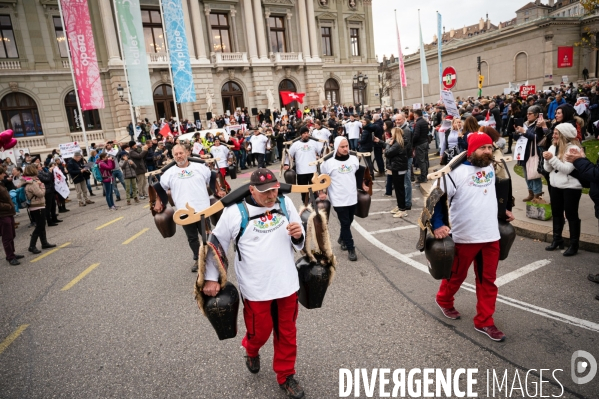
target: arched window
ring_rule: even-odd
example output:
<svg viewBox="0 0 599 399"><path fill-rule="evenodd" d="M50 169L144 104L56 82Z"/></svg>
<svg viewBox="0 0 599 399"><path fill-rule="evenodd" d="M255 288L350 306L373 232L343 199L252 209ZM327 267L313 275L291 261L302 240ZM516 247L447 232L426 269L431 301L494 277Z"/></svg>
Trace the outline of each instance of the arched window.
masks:
<svg viewBox="0 0 599 399"><path fill-rule="evenodd" d="M333 78L329 78L325 83L325 91L326 99L329 101L330 105L334 105L335 103L339 102L339 86L338 82L334 79Z"/></svg>
<svg viewBox="0 0 599 399"><path fill-rule="evenodd" d="M0 102L0 109L6 129L12 129L14 133L14 137L25 137L43 135L43 131L37 106L34 100L26 94L20 93L9 93Z"/></svg>
<svg viewBox="0 0 599 399"><path fill-rule="evenodd" d="M516 55L514 62L515 62L514 69L515 67L515 81L520 82L528 80L528 57L526 53L521 52Z"/></svg>
<svg viewBox="0 0 599 399"><path fill-rule="evenodd" d="M225 83L222 87L221 91L221 95L223 104L223 110L225 113L228 109L233 114L237 108L243 108L244 106L243 90L237 83L230 81Z"/></svg>
<svg viewBox="0 0 599 399"><path fill-rule="evenodd" d="M296 86L295 85L292 80L286 79L285 79L280 82L279 87L279 92L284 91L297 92ZM284 107L282 99L280 96L280 101L281 109L284 108L290 109L292 107L297 109L299 107L299 103L296 101L290 103L285 106Z"/></svg>
<svg viewBox="0 0 599 399"><path fill-rule="evenodd" d="M70 91L65 98L65 107L69 124L70 131L73 132L82 130L80 116L76 101L75 91ZM101 130L101 124L98 110L83 111L84 122L86 130Z"/></svg>
<svg viewBox="0 0 599 399"><path fill-rule="evenodd" d="M172 118L176 117L175 109L175 105L173 97L172 86L164 84L157 87L154 91L153 96L155 107L156 115L158 119L164 118L168 121ZM182 115L180 105L177 105L178 114L180 119L182 120L184 119Z"/></svg>

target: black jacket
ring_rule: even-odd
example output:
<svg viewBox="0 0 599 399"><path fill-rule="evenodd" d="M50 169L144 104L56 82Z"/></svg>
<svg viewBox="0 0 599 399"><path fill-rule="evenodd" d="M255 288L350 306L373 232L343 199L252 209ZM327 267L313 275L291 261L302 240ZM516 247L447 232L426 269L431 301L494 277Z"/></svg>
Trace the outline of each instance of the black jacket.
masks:
<svg viewBox="0 0 599 399"><path fill-rule="evenodd" d="M393 171L407 171L408 165L408 158L405 146L400 146L398 142L394 141L392 145L388 145L385 151L386 163L386 168Z"/></svg>
<svg viewBox="0 0 599 399"><path fill-rule="evenodd" d="M383 121L380 119L373 123L373 131L375 136L381 140L384 140L384 132Z"/></svg>
<svg viewBox="0 0 599 399"><path fill-rule="evenodd" d="M414 147L427 143L428 143L429 124L423 117L419 117L414 124L413 133L413 141L412 143Z"/></svg>
<svg viewBox="0 0 599 399"><path fill-rule="evenodd" d="M590 161L586 158L580 158L575 160L573 164L575 168L579 171L580 177L590 182L590 188L589 195L594 203L595 213L595 217L599 219L599 162L595 165Z"/></svg>
<svg viewBox="0 0 599 399"><path fill-rule="evenodd" d="M403 133L404 144L406 151L407 156L408 158L412 158L413 148L412 141L413 143L413 134L412 130L407 122L402 126L400 128L402 129Z"/></svg>
<svg viewBox="0 0 599 399"><path fill-rule="evenodd" d="M79 183L85 180L90 177L91 173L88 171L81 171L85 167L85 163L82 157L78 163L73 157L67 162L67 170L72 179L74 183Z"/></svg>
<svg viewBox="0 0 599 399"><path fill-rule="evenodd" d="M52 172L43 170L39 172L38 173L38 177L41 182L44 183L46 195L50 194L49 193L53 195L55 192L54 179L54 175Z"/></svg>
<svg viewBox="0 0 599 399"><path fill-rule="evenodd" d="M374 142L373 141L374 126L371 122L362 129L358 143L358 148L360 152L368 152L372 151Z"/></svg>

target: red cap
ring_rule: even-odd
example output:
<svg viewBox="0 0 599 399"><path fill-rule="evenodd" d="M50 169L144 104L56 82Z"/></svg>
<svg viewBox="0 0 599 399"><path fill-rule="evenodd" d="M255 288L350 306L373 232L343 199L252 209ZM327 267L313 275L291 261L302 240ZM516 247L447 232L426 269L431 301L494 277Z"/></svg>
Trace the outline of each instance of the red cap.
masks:
<svg viewBox="0 0 599 399"><path fill-rule="evenodd" d="M468 145L467 156L470 157L472 153L482 146L484 145L493 144L491 137L485 133L481 132L473 132L468 135Z"/></svg>

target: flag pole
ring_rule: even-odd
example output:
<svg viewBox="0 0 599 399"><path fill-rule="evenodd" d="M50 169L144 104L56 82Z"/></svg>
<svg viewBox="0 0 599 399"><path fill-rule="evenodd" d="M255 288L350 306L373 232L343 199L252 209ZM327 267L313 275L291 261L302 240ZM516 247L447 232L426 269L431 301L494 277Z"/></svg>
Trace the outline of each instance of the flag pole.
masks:
<svg viewBox="0 0 599 399"><path fill-rule="evenodd" d="M398 46L399 52L398 56L401 61L402 62L398 62L398 66L400 77L400 85L401 97L402 109L404 106L404 102L403 81L402 70L403 58L403 53L401 49L401 44L399 36L399 31L396 12L396 8L394 11L395 15L396 27L398 35Z"/></svg>
<svg viewBox="0 0 599 399"><path fill-rule="evenodd" d="M122 44L120 26L118 11L117 5L116 4L116 0L113 0L113 2L115 13L115 18L118 37L118 41L122 59L123 65L124 75L127 88L127 94L130 112L131 116L132 126L134 134L135 134L135 130L137 122L135 114L133 108L132 100L129 83L127 70L125 58Z"/></svg>
<svg viewBox="0 0 599 399"><path fill-rule="evenodd" d="M441 14L437 11L437 17L438 43L437 41L438 47L438 53L439 75L439 91L440 89L439 97L440 101L442 99L441 95L442 91L442 33L441 29L442 23L442 18Z"/></svg>
<svg viewBox="0 0 599 399"><path fill-rule="evenodd" d="M172 72L172 64L168 66L168 68L172 86L172 93L175 106L175 111L178 127L179 125L179 134L181 134L181 122L179 118L178 109L175 90L175 86L173 77ZM163 15L164 11L162 3L162 0L159 0L160 12L162 25L165 38L164 42L165 44L166 53L168 57L170 63L171 63L170 54L167 37L166 28Z"/></svg>
<svg viewBox="0 0 599 399"><path fill-rule="evenodd" d="M421 65L421 108L423 109L425 108L424 101L424 92L423 88L424 84L423 80L422 69L423 68L422 63L423 61L421 56L421 60L420 59ZM421 55L424 53L423 49L422 36L420 22L420 9L418 9L419 33L420 31L420 47ZM426 57L425 53L423 57Z"/></svg>
<svg viewBox="0 0 599 399"><path fill-rule="evenodd" d="M67 47L68 59L69 61L71 74L73 82L77 108L79 115L80 125L82 128L82 132L86 150L87 154L89 150L89 145L87 137L85 123L85 119L82 111L78 92L78 88L75 77L74 72L73 65L71 57L71 46L69 40L69 32L67 32L61 5L62 0L58 0L59 13L60 15L64 31L65 31L65 42Z"/></svg>

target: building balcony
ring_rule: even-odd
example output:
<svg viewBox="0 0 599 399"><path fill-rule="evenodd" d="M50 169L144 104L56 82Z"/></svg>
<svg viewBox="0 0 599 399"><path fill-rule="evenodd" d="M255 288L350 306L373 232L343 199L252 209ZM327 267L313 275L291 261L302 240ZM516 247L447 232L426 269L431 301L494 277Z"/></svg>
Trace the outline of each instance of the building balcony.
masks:
<svg viewBox="0 0 599 399"><path fill-rule="evenodd" d="M163 66L165 67L170 65L169 55L166 53L148 53L147 56L147 60L148 64L150 67L155 66Z"/></svg>
<svg viewBox="0 0 599 399"><path fill-rule="evenodd" d="M2 60L4 61L0 61L0 70L17 70L21 69L21 64L19 60Z"/></svg>
<svg viewBox="0 0 599 399"><path fill-rule="evenodd" d="M42 149L45 150L47 146L45 137L40 135L40 136L27 137L17 138L18 143L16 147L19 148L27 148L30 152L34 152L38 151Z"/></svg>
<svg viewBox="0 0 599 399"><path fill-rule="evenodd" d="M278 70L284 67L293 66L299 66L304 64L303 56L301 52L295 53L282 53L279 52L275 53L270 53L270 59L274 64L277 70Z"/></svg>
<svg viewBox="0 0 599 399"><path fill-rule="evenodd" d="M63 59L62 62L62 68L66 69L70 69L70 64L69 59Z"/></svg>
<svg viewBox="0 0 599 399"><path fill-rule="evenodd" d="M86 134L88 142L102 143L106 142L104 132L101 130L97 130L93 131L86 131ZM72 142L78 142L84 145L83 132L73 132L69 134Z"/></svg>
<svg viewBox="0 0 599 399"><path fill-rule="evenodd" d="M227 53L219 52L214 52L210 54L210 59L213 66L217 68L217 72L221 71L225 68L239 67L243 67L245 70L249 69L249 63L246 51L245 52Z"/></svg>

